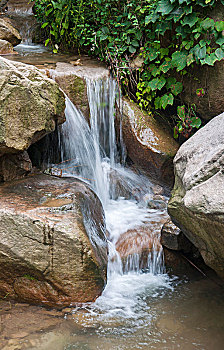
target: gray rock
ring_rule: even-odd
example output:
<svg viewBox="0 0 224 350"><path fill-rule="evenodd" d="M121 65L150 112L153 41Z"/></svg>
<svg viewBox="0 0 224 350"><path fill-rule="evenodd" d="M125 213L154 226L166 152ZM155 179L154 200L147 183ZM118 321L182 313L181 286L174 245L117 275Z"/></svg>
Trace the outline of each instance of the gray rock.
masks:
<svg viewBox="0 0 224 350"><path fill-rule="evenodd" d="M184 233L199 250L206 264L212 268L224 279L224 112L213 119L181 146L174 160L175 172L175 184L168 207L169 214L176 225L181 228Z"/></svg>
<svg viewBox="0 0 224 350"><path fill-rule="evenodd" d="M107 245L105 234L104 213L100 202L96 195L86 184L72 178L60 178L44 175L36 175L0 186L0 280L0 296L27 302L53 306L60 305L68 305L73 302L82 302L93 301L102 291L106 278L107 252Z"/></svg>
<svg viewBox="0 0 224 350"><path fill-rule="evenodd" d="M147 208L154 209L165 209L167 206L165 201L159 200L150 200L147 205L149 207Z"/></svg>
<svg viewBox="0 0 224 350"><path fill-rule="evenodd" d="M21 41L21 37L19 33L7 20L0 18L0 39L5 40L9 42L14 46L18 45Z"/></svg>
<svg viewBox="0 0 224 350"><path fill-rule="evenodd" d="M179 228L169 219L168 219L166 223L163 226L161 232L161 244L167 248L173 250L179 251L182 250L186 252L190 249L192 245Z"/></svg>
<svg viewBox="0 0 224 350"><path fill-rule="evenodd" d="M36 67L17 62L12 62L0 56L0 156L6 153L14 153L25 150L33 143L37 141L50 132L54 131L56 123L61 124L64 120L64 112L65 104L64 95L55 82L43 75Z"/></svg>

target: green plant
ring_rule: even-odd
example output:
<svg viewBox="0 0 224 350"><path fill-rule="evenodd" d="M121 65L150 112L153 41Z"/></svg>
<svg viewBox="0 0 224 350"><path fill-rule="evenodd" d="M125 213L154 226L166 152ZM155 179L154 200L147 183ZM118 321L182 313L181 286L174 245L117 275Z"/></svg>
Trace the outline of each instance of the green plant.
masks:
<svg viewBox="0 0 224 350"><path fill-rule="evenodd" d="M32 281L37 280L35 277L28 274L24 274L23 277L29 280L34 280Z"/></svg>
<svg viewBox="0 0 224 350"><path fill-rule="evenodd" d="M107 62L123 91L129 94L143 109L156 111L165 110L171 105L179 106L183 104L180 97L183 89L183 76L188 74L189 68L194 65L213 65L224 58L224 38L222 34L224 27L224 21L215 21L210 15L215 6L224 6L224 0L115 0L56 0L36 0L35 4L37 17L42 23L42 27L48 31L48 38L44 44L52 46L54 52L66 47L70 49L78 47ZM181 131L181 122L184 131L186 119L180 118L177 111L178 120L175 130ZM133 67L132 60L139 56L143 63L141 67ZM194 114L186 112L192 120L191 128L198 127L198 121L194 127ZM203 88L197 94L204 94Z"/></svg>
<svg viewBox="0 0 224 350"><path fill-rule="evenodd" d="M186 107L185 105L179 106L177 108L177 123L175 127L174 128L174 138L178 138L178 133L182 134L185 138L189 137L191 133L193 128L200 128L201 124L201 120L196 114L196 106L192 104L191 106Z"/></svg>

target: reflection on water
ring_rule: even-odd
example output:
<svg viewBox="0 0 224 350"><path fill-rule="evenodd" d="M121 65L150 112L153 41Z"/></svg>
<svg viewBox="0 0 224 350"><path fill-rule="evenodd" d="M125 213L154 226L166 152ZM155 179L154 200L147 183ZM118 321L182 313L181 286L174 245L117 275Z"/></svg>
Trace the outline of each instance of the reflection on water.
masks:
<svg viewBox="0 0 224 350"><path fill-rule="evenodd" d="M115 290L111 285L95 303L81 306L75 309L67 308L61 311L51 310L20 304L10 304L6 302L0 302L1 314L1 336L0 341L1 349L8 350L61 350L84 349L94 350L159 349L179 349L188 350L195 349L218 350L223 349L224 333L224 305L223 290L208 279L185 281L172 280L165 276L152 276L143 274L139 276L122 276L111 283L120 287ZM117 306L117 310L113 309L114 302Z"/></svg>

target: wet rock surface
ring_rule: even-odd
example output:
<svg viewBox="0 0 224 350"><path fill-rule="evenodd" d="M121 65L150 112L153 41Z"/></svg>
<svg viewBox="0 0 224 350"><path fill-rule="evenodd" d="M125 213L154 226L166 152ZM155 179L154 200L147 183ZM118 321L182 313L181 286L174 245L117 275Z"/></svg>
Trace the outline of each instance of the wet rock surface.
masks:
<svg viewBox="0 0 224 350"><path fill-rule="evenodd" d="M70 59L70 63L58 62L55 69L49 71L49 75L57 82L62 89L68 96L78 109L80 109L84 116L88 121L90 112L89 109L89 104L87 95L87 91L86 78L101 79L108 76L109 72L103 65L98 62L92 61L84 61L81 57L76 59Z"/></svg>
<svg viewBox="0 0 224 350"><path fill-rule="evenodd" d="M18 45L21 41L21 37L18 31L6 20L2 18L0 18L0 39L5 40L12 44L14 46Z"/></svg>
<svg viewBox="0 0 224 350"><path fill-rule="evenodd" d="M72 302L84 302L94 300L102 291L105 281L105 273L107 261L107 246L104 233L105 229L102 207L96 195L89 189L87 185L73 178L58 178L45 175L36 175L0 186L0 235L1 239L0 248L0 296L21 301L46 305L68 305Z"/></svg>
<svg viewBox="0 0 224 350"><path fill-rule="evenodd" d="M12 62L0 56L0 156L6 153L14 153L26 150L30 145L38 140L48 133L54 131L56 123L62 123L64 120L64 95L56 83L42 74L39 70L32 66L23 64L18 62Z"/></svg>
<svg viewBox="0 0 224 350"><path fill-rule="evenodd" d="M121 235L116 243L116 248L123 262L124 270L139 270L147 268L148 264L149 255L154 253L158 254L162 251L162 247L160 241L160 233L162 226L167 219L167 215L166 211L162 211L159 213L155 213L155 218L153 221L153 214L151 213L152 217L151 221L142 226L138 226L134 228L129 230Z"/></svg>
<svg viewBox="0 0 224 350"><path fill-rule="evenodd" d="M7 41L5 40L0 39L0 55L11 54L13 53L13 45Z"/></svg>
<svg viewBox="0 0 224 350"><path fill-rule="evenodd" d="M224 113L213 119L186 142L181 147L176 156L174 161L175 171L175 184L168 207L169 213L173 221L199 250L206 264L213 269L224 279L224 224L223 226L224 206L223 150L224 146Z"/></svg>
<svg viewBox="0 0 224 350"><path fill-rule="evenodd" d="M174 177L172 161L178 149L178 144L161 125L157 123L153 117L144 113L133 103L125 99L124 101L123 112L122 129L124 142L126 146L128 155L134 163L149 173L151 177L159 181L161 181L172 186Z"/></svg>

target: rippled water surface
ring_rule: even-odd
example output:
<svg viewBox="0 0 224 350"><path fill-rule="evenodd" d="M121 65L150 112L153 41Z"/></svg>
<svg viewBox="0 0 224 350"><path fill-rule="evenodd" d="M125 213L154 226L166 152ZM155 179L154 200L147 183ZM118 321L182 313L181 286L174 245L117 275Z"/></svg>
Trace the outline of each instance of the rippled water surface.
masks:
<svg viewBox="0 0 224 350"><path fill-rule="evenodd" d="M103 294L95 303L74 308L67 308L61 311L51 310L20 304L12 304L4 301L0 302L1 314L1 349L8 350L38 349L43 350L59 350L82 349L94 350L99 349L103 350L138 349L182 349L186 350L197 349L219 350L223 349L224 335L224 304L223 291L218 285L207 279L199 279L188 281L173 279L165 275L155 276L148 274L136 275L131 274L113 278L106 288Z"/></svg>

